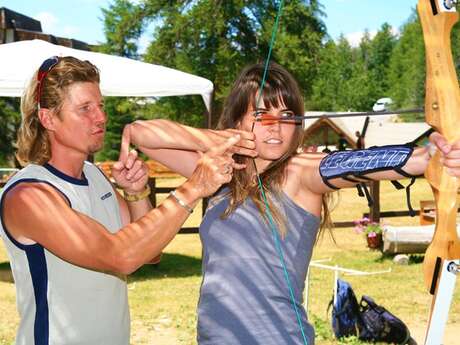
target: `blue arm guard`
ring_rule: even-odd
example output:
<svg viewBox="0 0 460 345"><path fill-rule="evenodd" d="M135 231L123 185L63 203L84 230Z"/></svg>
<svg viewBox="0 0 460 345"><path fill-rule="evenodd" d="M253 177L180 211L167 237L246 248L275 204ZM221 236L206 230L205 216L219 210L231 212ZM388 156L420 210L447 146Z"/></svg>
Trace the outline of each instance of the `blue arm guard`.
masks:
<svg viewBox="0 0 460 345"><path fill-rule="evenodd" d="M394 170L400 174L407 177L412 177L401 169L407 162L413 151L412 145L390 145L378 147L377 146L362 150L344 151L335 151L323 158L319 168L321 176L325 184L334 189L339 189L329 181L335 178L342 178L354 182L360 182L353 179L353 177L360 179L369 179L363 176L373 172L388 170Z"/></svg>

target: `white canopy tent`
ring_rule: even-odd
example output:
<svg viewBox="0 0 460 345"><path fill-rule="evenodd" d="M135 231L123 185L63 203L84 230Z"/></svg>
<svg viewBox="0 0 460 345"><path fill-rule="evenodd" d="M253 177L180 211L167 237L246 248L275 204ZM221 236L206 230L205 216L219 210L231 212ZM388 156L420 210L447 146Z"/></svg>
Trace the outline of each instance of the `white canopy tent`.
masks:
<svg viewBox="0 0 460 345"><path fill-rule="evenodd" d="M210 110L213 87L212 82L204 78L161 66L142 62L122 57L74 49L49 43L41 40L32 40L9 43L0 45L0 96L15 97L20 97L31 77L44 60L52 56L73 56L82 60L87 60L97 66L101 75L101 91L104 96L123 96L156 97L187 95L201 95L208 111Z"/></svg>

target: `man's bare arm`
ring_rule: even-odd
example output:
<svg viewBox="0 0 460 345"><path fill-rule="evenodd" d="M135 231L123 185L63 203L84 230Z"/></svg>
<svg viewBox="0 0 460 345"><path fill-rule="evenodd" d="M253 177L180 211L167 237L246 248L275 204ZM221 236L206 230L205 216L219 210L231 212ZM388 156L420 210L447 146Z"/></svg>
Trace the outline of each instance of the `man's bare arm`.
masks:
<svg viewBox="0 0 460 345"><path fill-rule="evenodd" d="M110 233L104 226L87 216L72 209L62 195L50 185L39 183L20 183L7 193L4 200L3 218L8 230L14 238L35 241L56 255L73 264L97 270L107 270L125 273L130 273L159 253L173 238L189 215L189 212L172 197L167 198L161 205L134 222L125 226L115 234ZM232 159L224 153L238 139L230 139L224 144L201 157L196 170L189 180L176 189L177 196L190 207L194 207L200 198L214 193L222 184L230 181L231 175L226 172L225 166L231 164Z"/></svg>

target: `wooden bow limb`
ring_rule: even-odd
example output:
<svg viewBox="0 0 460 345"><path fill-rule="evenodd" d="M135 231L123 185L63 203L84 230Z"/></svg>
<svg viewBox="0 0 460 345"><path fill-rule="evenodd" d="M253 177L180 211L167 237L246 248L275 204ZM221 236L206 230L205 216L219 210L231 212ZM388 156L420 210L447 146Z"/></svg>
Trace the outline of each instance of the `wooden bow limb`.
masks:
<svg viewBox="0 0 460 345"><path fill-rule="evenodd" d="M417 7L422 25L426 54L426 88L425 111L426 122L440 133L451 143L460 139L460 91L451 51L450 37L452 28L459 18L458 13L445 7L445 0L420 0ZM438 151L430 161L425 176L432 188L436 203L436 226L432 242L426 252L423 266L425 285L434 296L430 314L430 325L437 300L439 283L442 274L445 260L460 259L460 241L457 235L456 219L457 215L457 194L459 186L458 179L447 174L446 170L440 162L441 155Z"/></svg>

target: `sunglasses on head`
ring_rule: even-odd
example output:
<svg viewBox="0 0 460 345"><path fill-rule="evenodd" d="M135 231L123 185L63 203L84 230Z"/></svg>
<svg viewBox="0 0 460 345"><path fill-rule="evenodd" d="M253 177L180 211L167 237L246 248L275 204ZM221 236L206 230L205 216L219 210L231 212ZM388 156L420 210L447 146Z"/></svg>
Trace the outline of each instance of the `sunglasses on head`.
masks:
<svg viewBox="0 0 460 345"><path fill-rule="evenodd" d="M37 76L37 100L39 110L41 107L41 96L42 88L44 81L44 80L47 75L55 65L59 62L59 58L56 56L54 56L47 59L43 62L39 68Z"/></svg>

